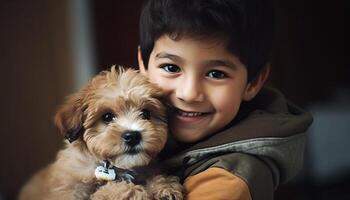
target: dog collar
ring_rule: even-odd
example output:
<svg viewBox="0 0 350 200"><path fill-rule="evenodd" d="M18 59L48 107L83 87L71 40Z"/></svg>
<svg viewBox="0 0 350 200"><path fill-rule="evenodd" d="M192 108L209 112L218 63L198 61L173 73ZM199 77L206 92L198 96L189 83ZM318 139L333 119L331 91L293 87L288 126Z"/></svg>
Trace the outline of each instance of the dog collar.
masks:
<svg viewBox="0 0 350 200"><path fill-rule="evenodd" d="M136 172L129 170L116 167L110 164L110 162L106 160L105 160L103 161L102 161L101 165L97 166L95 170L95 175L98 180L113 181L117 181L117 182L121 181L125 181L130 183L134 183L136 175Z"/></svg>

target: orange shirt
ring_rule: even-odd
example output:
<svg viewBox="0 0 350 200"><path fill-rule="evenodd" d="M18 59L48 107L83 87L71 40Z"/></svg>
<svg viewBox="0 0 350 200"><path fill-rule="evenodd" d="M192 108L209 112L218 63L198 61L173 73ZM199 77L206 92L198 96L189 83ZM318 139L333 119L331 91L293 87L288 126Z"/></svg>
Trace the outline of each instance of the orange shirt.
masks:
<svg viewBox="0 0 350 200"><path fill-rule="evenodd" d="M184 183L185 190L187 191L187 200L252 200L249 190L248 186L242 179L227 171L221 168L213 167L193 176L187 178Z"/></svg>

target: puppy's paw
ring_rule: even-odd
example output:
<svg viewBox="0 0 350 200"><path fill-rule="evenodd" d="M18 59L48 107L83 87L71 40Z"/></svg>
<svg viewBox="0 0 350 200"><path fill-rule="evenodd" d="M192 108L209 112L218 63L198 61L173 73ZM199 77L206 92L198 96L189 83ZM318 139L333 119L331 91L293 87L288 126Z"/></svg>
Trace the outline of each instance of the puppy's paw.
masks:
<svg viewBox="0 0 350 200"><path fill-rule="evenodd" d="M182 192L179 192L179 191L167 188L167 189L160 191L154 194L153 195L153 199L158 200L183 200L184 198Z"/></svg>
<svg viewBox="0 0 350 200"><path fill-rule="evenodd" d="M169 196L170 195L166 195L162 197L160 197L160 200L175 200L182 199L182 197L178 197L172 194ZM154 199L159 199L156 197L154 197Z"/></svg>
<svg viewBox="0 0 350 200"><path fill-rule="evenodd" d="M183 190L184 192L183 187L180 183L178 178L173 176L171 176L165 177L160 175L155 177L154 177L150 183L149 181L148 187L150 192L155 200L182 200L184 199Z"/></svg>
<svg viewBox="0 0 350 200"><path fill-rule="evenodd" d="M104 186L103 186L99 189L91 196L91 200L151 200L150 196L147 192L143 186L137 185L123 181L121 182L109 182Z"/></svg>
<svg viewBox="0 0 350 200"><path fill-rule="evenodd" d="M173 195L170 196L164 197L159 198L161 199L159 200L174 200L177 198Z"/></svg>

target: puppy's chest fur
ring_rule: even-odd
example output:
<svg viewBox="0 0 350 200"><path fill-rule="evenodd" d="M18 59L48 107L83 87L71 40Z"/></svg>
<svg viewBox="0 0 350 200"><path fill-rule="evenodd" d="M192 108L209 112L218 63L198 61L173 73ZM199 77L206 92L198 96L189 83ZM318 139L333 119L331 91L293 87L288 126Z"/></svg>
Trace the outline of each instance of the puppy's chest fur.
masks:
<svg viewBox="0 0 350 200"><path fill-rule="evenodd" d="M71 146L59 152L57 160L52 167L56 166L59 167L63 167L62 172L64 171L72 178L74 178L77 184L83 184L88 191L93 192L97 190L100 187L106 184L109 181L102 180L98 180L95 175L95 169L101 165L102 160L96 160L96 157L82 152ZM133 170L135 178L132 182L137 185L141 185L146 186L148 180L157 175L160 174L161 170L158 164L155 161L146 166L136 167L132 169L125 169L128 170ZM120 173L124 173L119 171L124 169L115 170L118 177ZM117 168L119 167L118 164L112 164ZM115 182L122 181L120 180L115 180Z"/></svg>

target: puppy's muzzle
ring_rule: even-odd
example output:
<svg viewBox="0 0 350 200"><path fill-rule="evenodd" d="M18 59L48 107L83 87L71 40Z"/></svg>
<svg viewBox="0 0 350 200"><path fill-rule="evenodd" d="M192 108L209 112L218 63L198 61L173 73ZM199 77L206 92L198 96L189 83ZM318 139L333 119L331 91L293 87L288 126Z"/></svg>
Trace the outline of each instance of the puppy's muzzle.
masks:
<svg viewBox="0 0 350 200"><path fill-rule="evenodd" d="M134 147L139 144L140 144L141 140L142 140L142 136L140 132L138 131L125 131L122 136L123 140L125 144L132 148L133 147Z"/></svg>

